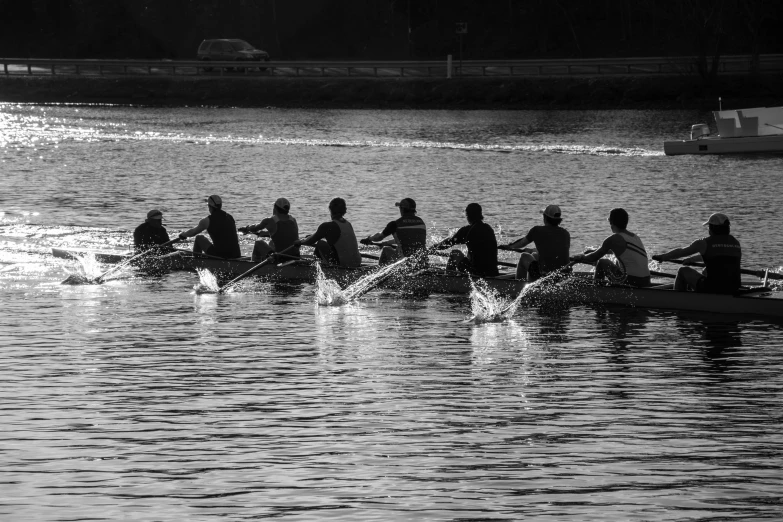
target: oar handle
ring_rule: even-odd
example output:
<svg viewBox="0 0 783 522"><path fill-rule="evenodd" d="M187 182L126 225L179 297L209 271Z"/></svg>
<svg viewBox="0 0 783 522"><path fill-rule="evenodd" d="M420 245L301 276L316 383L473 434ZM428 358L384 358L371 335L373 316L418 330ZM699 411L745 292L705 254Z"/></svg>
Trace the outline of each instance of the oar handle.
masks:
<svg viewBox="0 0 783 522"><path fill-rule="evenodd" d="M277 254L283 254L289 250L295 247L297 245L292 245L277 253L273 253L266 259L257 264L245 272L234 278L218 289L218 293L223 293L226 289L235 284L239 281L250 275L262 267L265 266L274 260L274 256Z"/></svg>
<svg viewBox="0 0 783 522"><path fill-rule="evenodd" d="M155 246L145 251L135 255L120 264L116 265L97 277L92 281L95 283L100 283L104 280L106 276L126 266L132 262L162 247L168 246L181 240L177 237L176 238Z"/></svg>

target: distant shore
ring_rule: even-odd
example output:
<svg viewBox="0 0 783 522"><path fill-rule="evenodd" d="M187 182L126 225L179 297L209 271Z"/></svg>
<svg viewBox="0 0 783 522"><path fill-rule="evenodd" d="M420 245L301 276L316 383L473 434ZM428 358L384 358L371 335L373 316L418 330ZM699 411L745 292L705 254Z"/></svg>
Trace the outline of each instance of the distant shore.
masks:
<svg viewBox="0 0 783 522"><path fill-rule="evenodd" d="M697 78L676 76L535 77L459 78L268 78L218 77L107 77L83 76L0 76L0 102L45 103L98 103L155 106L211 106L356 109L449 109L462 110L485 109L680 109L711 110L716 108L717 97L722 96L725 108L783 105L783 75L771 75L755 78L746 75L721 76L718 86L705 93Z"/></svg>

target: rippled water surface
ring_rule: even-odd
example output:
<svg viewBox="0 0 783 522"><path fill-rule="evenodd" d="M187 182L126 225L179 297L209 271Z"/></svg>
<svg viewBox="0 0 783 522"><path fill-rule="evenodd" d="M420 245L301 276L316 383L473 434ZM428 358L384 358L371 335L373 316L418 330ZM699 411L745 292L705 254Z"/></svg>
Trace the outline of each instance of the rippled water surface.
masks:
<svg viewBox="0 0 783 522"><path fill-rule="evenodd" d="M328 218L327 201L338 195L347 199L350 219L359 236L375 233L396 216L394 200L414 198L434 240L462 225L464 205L476 200L503 240L520 236L540 221L540 208L559 203L576 252L608 236L607 213L623 205L651 253L683 245L705 233L700 225L712 211L728 213L748 267L779 269L783 255L780 238L783 157L664 157L662 140L679 137L709 115L687 112L600 111L428 112L0 105L0 405L0 518L11 520L239 520L263 518L365 520L476 519L677 520L775 519L783 516L783 406L783 330L780 323L749 317L579 306L559 311L522 307L511 321L483 324L467 322L472 306L468 297L435 295L424 298L377 290L346 306L318 307L313 286L251 283L224 295L195 293L198 275L182 272L150 277L125 270L102 285L60 285L76 264L50 256L52 246L123 252L149 209L161 208L171 233L193 227L206 212L203 196L217 192L240 225L266 217L275 198L287 196L304 233ZM243 250L249 254L253 241L243 237Z"/></svg>

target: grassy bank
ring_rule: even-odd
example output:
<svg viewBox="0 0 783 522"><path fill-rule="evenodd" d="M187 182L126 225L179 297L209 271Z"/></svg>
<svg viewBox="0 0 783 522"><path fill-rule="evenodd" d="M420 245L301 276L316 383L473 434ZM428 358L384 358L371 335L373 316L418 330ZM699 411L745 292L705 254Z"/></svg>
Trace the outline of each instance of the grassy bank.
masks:
<svg viewBox="0 0 783 522"><path fill-rule="evenodd" d="M200 106L355 108L484 109L536 109L547 108L570 109L715 109L717 96L723 96L725 108L734 108L783 104L783 74L753 78L744 75L721 77L718 85L709 90L704 89L697 78L673 76L639 77L493 78L268 78L220 77L150 77L0 76L0 101L38 103L102 103L162 106Z"/></svg>

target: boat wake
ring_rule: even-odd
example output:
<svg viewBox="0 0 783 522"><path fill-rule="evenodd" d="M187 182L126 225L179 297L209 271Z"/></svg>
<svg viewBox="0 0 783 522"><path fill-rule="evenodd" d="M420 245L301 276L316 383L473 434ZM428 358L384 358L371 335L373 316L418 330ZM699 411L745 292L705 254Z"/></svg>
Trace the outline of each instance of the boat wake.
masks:
<svg viewBox="0 0 783 522"><path fill-rule="evenodd" d="M102 124L106 127L81 127L64 120L57 120L55 125L48 116L24 114L14 117L8 115L3 123L8 130L0 139L0 148L12 146L39 146L43 143L60 144L64 139L85 142L150 141L199 144L282 145L294 145L324 147L438 149L508 153L519 152L603 156L662 156L663 151L638 148L580 144L535 144L529 143L513 144L464 143L448 141L426 140L365 140L289 138L259 135L255 136L219 135L212 134L200 135L178 132L138 131L127 129L121 124Z"/></svg>

